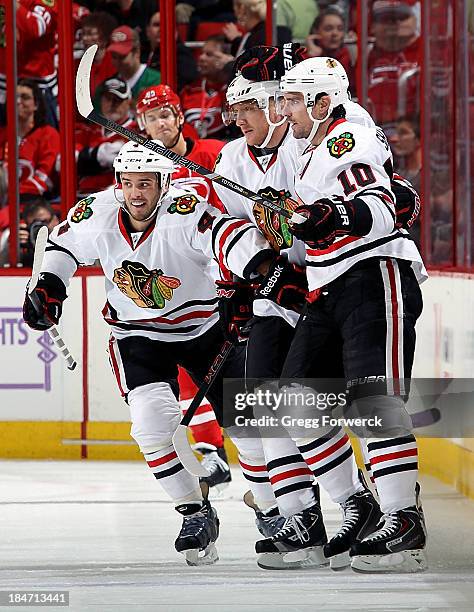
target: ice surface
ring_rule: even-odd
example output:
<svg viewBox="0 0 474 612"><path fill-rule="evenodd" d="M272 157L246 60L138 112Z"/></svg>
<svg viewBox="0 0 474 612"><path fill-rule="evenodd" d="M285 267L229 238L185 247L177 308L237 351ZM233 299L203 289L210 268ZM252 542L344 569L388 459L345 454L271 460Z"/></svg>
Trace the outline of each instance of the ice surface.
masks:
<svg viewBox="0 0 474 612"><path fill-rule="evenodd" d="M110 611L271 612L381 610L388 612L404 610L474 610L474 503L432 478L422 478L422 498L429 529L429 572L412 575L361 575L348 570L336 573L329 570L265 571L256 567L253 545L258 536L251 511L240 501L247 487L239 472L234 469L234 479L223 500L214 501L221 520L221 535L218 541L220 560L215 566L193 568L186 566L183 557L175 552L173 545L181 520L144 464L137 462L98 462L0 461L0 590L50 589L70 591L70 611ZM328 532L335 532L340 520L339 510L323 495L322 502ZM1 610L32 610L16 607ZM42 606L42 610L61 610Z"/></svg>

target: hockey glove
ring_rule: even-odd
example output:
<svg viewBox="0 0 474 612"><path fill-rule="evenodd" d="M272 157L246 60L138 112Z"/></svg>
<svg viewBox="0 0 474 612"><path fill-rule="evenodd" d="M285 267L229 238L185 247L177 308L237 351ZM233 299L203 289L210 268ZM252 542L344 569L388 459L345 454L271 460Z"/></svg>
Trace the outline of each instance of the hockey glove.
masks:
<svg viewBox="0 0 474 612"><path fill-rule="evenodd" d="M300 312L304 304L308 289L306 274L305 269L289 262L285 256L279 255L273 262L256 292L255 299L268 299L285 308Z"/></svg>
<svg viewBox="0 0 474 612"><path fill-rule="evenodd" d="M256 285L230 281L216 281L217 289L217 294L219 298L218 305L220 320L225 338L235 344L244 343L247 339L250 331L249 322L252 317L252 305L255 293Z"/></svg>
<svg viewBox="0 0 474 612"><path fill-rule="evenodd" d="M27 289L23 306L23 318L30 328L40 331L44 331L58 323L62 313L62 303L67 297L65 285L59 277L54 274L45 272L41 274L35 289L29 294Z"/></svg>
<svg viewBox="0 0 474 612"><path fill-rule="evenodd" d="M336 237L347 235L362 237L370 232L372 225L372 215L368 206L361 198L355 198L351 200L346 200L341 196L333 196L329 198L323 198L310 205L301 205L295 211L308 219L300 224L290 224L290 230L294 236L308 244L311 248L322 249L328 248L334 241Z"/></svg>
<svg viewBox="0 0 474 612"><path fill-rule="evenodd" d="M410 182L398 174L394 173L391 182L391 189L395 196L395 206L396 218L395 227L398 229L409 229L415 222L419 215L421 207L420 197Z"/></svg>
<svg viewBox="0 0 474 612"><path fill-rule="evenodd" d="M254 81L265 81L278 80L284 75L286 71L298 63L305 59L306 48L297 43L287 43L281 47L273 46L255 46L243 52L236 60L234 66L235 73L240 72L244 78Z"/></svg>

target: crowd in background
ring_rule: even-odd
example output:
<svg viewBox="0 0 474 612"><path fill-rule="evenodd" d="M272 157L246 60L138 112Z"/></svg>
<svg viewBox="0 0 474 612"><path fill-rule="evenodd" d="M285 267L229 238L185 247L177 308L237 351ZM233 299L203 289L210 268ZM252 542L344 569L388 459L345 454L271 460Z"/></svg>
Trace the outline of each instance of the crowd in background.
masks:
<svg viewBox="0 0 474 612"><path fill-rule="evenodd" d="M233 60L246 48L265 43L266 0L190 0L176 3L177 91L164 93L156 88L161 82L160 47L160 16L157 0L82 0L74 3L75 55L77 63L86 48L98 44L91 75L91 97L101 114L131 129L144 130L181 154L189 155L199 150L199 163L211 162L224 142L239 135L223 124L221 114L225 101L226 87L233 75ZM59 193L60 149L58 129L56 54L57 0L17 0L18 76L17 95L18 113L20 205L24 222L24 207L30 203L52 203L57 214ZM375 121L384 128L392 146L397 169L420 188L421 154L419 117L420 59L420 9L418 0L371 0L369 14L368 95L367 106ZM277 0L277 42L299 41L307 47L307 56L329 56L340 60L348 73L352 96L357 98L357 37L356 0ZM113 184L112 162L123 141L122 137L86 122L77 114L75 144L78 179L78 198ZM7 190L7 171L8 155L5 124L5 55L4 36L0 41L0 231L8 227ZM144 124L144 113L137 113L137 107L150 89L158 96L176 96L170 105L172 119L167 128L161 116L161 131ZM5 13L4 0L0 0L0 25Z"/></svg>

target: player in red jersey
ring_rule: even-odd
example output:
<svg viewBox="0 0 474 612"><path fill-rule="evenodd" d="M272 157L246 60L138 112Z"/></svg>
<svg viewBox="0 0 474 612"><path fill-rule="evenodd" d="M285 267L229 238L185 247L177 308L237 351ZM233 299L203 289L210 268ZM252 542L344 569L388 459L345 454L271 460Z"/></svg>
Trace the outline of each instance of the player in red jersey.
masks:
<svg viewBox="0 0 474 612"><path fill-rule="evenodd" d="M200 139L189 133L189 126L185 124L179 96L168 85L160 85L147 88L141 94L136 104L137 117L140 127L153 139L161 140L167 148L194 161L207 168L213 168L217 157L224 143L213 139ZM195 189L201 197L205 198L214 206L222 210L222 205L213 188L212 183L183 167L173 174L173 182L178 181L182 187Z"/></svg>

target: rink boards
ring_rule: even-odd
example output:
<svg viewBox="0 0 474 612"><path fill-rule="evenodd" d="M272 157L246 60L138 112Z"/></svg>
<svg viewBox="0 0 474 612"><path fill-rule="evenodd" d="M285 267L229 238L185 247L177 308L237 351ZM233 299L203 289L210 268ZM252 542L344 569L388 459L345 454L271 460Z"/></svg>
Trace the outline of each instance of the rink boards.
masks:
<svg viewBox="0 0 474 612"><path fill-rule="evenodd" d="M118 392L108 361L107 349L109 330L100 313L105 302L104 281L99 270L84 270L71 281L59 330L79 364L71 373L46 335L30 330L23 322L21 309L27 276L19 272L1 275L0 310L0 342L1 350L0 387L0 457L21 458L49 458L133 459L141 457L129 435L128 410ZM414 374L418 377L471 377L474 370L474 279L473 275L435 272L423 286L424 310L418 326L418 340ZM474 496L474 439L435 440L421 439L421 469L457 487L462 493Z"/></svg>

